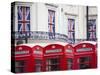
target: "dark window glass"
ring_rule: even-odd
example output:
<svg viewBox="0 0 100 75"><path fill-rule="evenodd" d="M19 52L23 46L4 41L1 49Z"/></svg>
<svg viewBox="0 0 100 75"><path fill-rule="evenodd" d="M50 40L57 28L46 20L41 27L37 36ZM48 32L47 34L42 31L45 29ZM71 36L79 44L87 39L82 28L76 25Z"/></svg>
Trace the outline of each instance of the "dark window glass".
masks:
<svg viewBox="0 0 100 75"><path fill-rule="evenodd" d="M90 57L81 57L79 61L80 63L89 62L90 62Z"/></svg>
<svg viewBox="0 0 100 75"><path fill-rule="evenodd" d="M91 61L90 57L80 57L79 62L79 67L80 69L84 69L91 68Z"/></svg>
<svg viewBox="0 0 100 75"><path fill-rule="evenodd" d="M24 69L22 68L16 68L15 71L16 73L20 73L24 72Z"/></svg>
<svg viewBox="0 0 100 75"><path fill-rule="evenodd" d="M67 68L68 70L72 69L73 63L73 62L72 58L68 58L67 61Z"/></svg>
<svg viewBox="0 0 100 75"><path fill-rule="evenodd" d="M37 72L41 72L42 66L42 60L39 59L35 59L35 71Z"/></svg>
<svg viewBox="0 0 100 75"><path fill-rule="evenodd" d="M25 63L24 61L16 61L15 64L16 67L23 67Z"/></svg>
<svg viewBox="0 0 100 75"><path fill-rule="evenodd" d="M58 58L54 58L52 59L47 59L46 64L46 70L49 71L53 71L60 70L59 62L60 64L60 62Z"/></svg>
<svg viewBox="0 0 100 75"><path fill-rule="evenodd" d="M86 69L91 68L90 65L91 64L80 64L80 69Z"/></svg>
<svg viewBox="0 0 100 75"><path fill-rule="evenodd" d="M24 72L25 65L25 61L16 61L15 64L15 72L18 73Z"/></svg>

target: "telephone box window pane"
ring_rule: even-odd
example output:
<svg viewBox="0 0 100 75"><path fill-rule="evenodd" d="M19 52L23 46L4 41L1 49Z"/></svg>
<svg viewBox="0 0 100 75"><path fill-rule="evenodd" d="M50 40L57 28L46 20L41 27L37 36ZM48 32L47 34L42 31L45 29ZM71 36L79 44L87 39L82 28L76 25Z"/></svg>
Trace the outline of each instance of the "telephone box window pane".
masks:
<svg viewBox="0 0 100 75"><path fill-rule="evenodd" d="M24 72L23 68L15 68L15 72L17 73L21 73Z"/></svg>
<svg viewBox="0 0 100 75"><path fill-rule="evenodd" d="M59 70L59 66L57 65L51 65L51 71L55 71Z"/></svg>
<svg viewBox="0 0 100 75"><path fill-rule="evenodd" d="M73 60L70 58L68 58L67 61L69 64L73 64L72 63Z"/></svg>
<svg viewBox="0 0 100 75"><path fill-rule="evenodd" d="M41 72L41 66L37 65L36 66L36 72Z"/></svg>
<svg viewBox="0 0 100 75"><path fill-rule="evenodd" d="M57 59L47 59L47 64L50 65L54 65L59 64L59 60Z"/></svg>
<svg viewBox="0 0 100 75"><path fill-rule="evenodd" d="M73 63L73 62L72 58L68 58L67 61L67 68L68 70L72 69Z"/></svg>
<svg viewBox="0 0 100 75"><path fill-rule="evenodd" d="M15 64L15 72L18 73L24 72L25 65L25 61L16 61Z"/></svg>
<svg viewBox="0 0 100 75"><path fill-rule="evenodd" d="M24 66L25 62L23 61L16 61L15 64L16 67Z"/></svg>
<svg viewBox="0 0 100 75"><path fill-rule="evenodd" d="M37 72L41 72L42 66L42 60L39 59L35 59L35 71Z"/></svg>
<svg viewBox="0 0 100 75"><path fill-rule="evenodd" d="M82 69L86 69L91 68L91 58L89 57L80 57L79 62L79 68Z"/></svg>
<svg viewBox="0 0 100 75"><path fill-rule="evenodd" d="M90 57L81 57L79 61L80 63L89 62L90 62Z"/></svg>
<svg viewBox="0 0 100 75"><path fill-rule="evenodd" d="M35 63L40 65L42 62L40 59L35 59Z"/></svg>
<svg viewBox="0 0 100 75"><path fill-rule="evenodd" d="M54 58L52 59L47 59L46 62L46 70L49 71L55 71L60 70L60 65L59 67L60 62L58 58Z"/></svg>
<svg viewBox="0 0 100 75"><path fill-rule="evenodd" d="M80 64L80 69L86 69L91 68L90 65L91 64Z"/></svg>
<svg viewBox="0 0 100 75"><path fill-rule="evenodd" d="M55 65L49 65L51 66L46 66L46 70L49 71L55 71L60 70L59 66Z"/></svg>

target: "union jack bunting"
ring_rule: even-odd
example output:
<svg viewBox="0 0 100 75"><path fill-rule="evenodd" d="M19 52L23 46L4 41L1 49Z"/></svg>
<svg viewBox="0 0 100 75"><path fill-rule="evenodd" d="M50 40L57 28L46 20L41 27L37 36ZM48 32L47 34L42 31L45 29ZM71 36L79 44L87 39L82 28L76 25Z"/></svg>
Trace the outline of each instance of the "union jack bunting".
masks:
<svg viewBox="0 0 100 75"><path fill-rule="evenodd" d="M68 19L68 36L69 40L73 41L71 42L74 43L75 41L75 20L73 19Z"/></svg>
<svg viewBox="0 0 100 75"><path fill-rule="evenodd" d="M88 20L88 30L87 34L88 38L87 36L88 40L92 40L93 41L94 40L95 42L96 38L96 20L94 19L92 20Z"/></svg>
<svg viewBox="0 0 100 75"><path fill-rule="evenodd" d="M18 21L18 32L23 32L30 31L30 7L24 6L19 6L17 7L18 13L17 11Z"/></svg>
<svg viewBox="0 0 100 75"><path fill-rule="evenodd" d="M54 38L55 36L55 11L49 10L48 11L48 23L49 35L50 38Z"/></svg>

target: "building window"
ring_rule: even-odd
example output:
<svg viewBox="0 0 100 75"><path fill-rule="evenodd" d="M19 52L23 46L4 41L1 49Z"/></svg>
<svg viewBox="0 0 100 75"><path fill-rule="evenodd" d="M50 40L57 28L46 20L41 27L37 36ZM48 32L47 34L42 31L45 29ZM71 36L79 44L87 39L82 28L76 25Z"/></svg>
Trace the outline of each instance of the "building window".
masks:
<svg viewBox="0 0 100 75"><path fill-rule="evenodd" d="M51 10L48 10L48 25L49 35L49 39L54 39L55 35L55 11Z"/></svg>
<svg viewBox="0 0 100 75"><path fill-rule="evenodd" d="M41 72L42 68L42 60L38 59L35 59L35 72Z"/></svg>
<svg viewBox="0 0 100 75"><path fill-rule="evenodd" d="M23 32L30 31L30 7L26 6L18 6L17 8L18 12L17 12L18 26L18 32Z"/></svg>
<svg viewBox="0 0 100 75"><path fill-rule="evenodd" d="M68 37L71 42L69 43L75 43L75 19L68 19Z"/></svg>
<svg viewBox="0 0 100 75"><path fill-rule="evenodd" d="M87 39L91 41L96 41L96 19L90 19L92 20L88 20L88 26L87 31L88 29L87 34Z"/></svg>

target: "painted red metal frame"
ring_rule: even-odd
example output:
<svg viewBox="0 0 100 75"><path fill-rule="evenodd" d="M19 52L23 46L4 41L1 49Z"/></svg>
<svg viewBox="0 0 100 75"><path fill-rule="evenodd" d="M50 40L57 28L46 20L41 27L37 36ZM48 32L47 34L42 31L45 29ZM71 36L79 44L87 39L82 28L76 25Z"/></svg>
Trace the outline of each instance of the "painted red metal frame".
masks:
<svg viewBox="0 0 100 75"><path fill-rule="evenodd" d="M59 63L60 61L59 67L60 65L60 70L68 70L68 68L67 63L68 65L67 59L71 58L73 60L72 64L72 68L73 70L78 69L79 69L79 65L78 60L81 56L82 57L90 56L91 58L90 65L91 63L91 68L97 68L97 45L98 44L94 45L90 43L80 43L74 46L70 44L67 44L64 46L57 44L50 44L44 47L38 45L34 45L36 46L31 47L24 45L20 45L15 47L15 55L12 55L12 59L15 59L15 61L26 61L26 66L24 68L25 72L36 72L35 67L35 59L38 59L42 61L41 64L41 72L46 71L46 60L50 58L50 59L54 58L58 58L60 60ZM83 48L89 48L93 50L87 51L81 51L77 52L78 49L82 49ZM29 51L29 53L23 54L18 53L16 54L17 51ZM13 54L13 49L14 49L12 46L12 52ZM70 51L67 51L68 50Z"/></svg>

